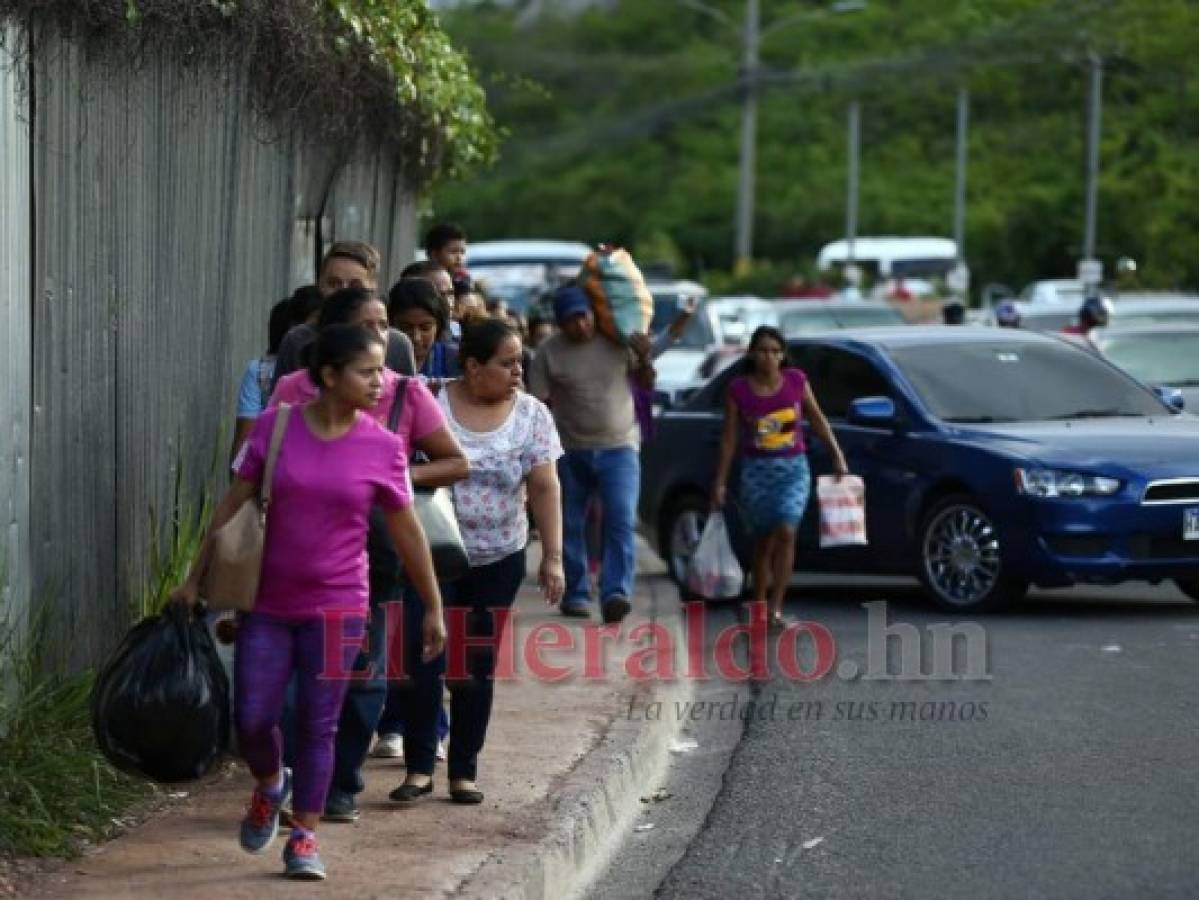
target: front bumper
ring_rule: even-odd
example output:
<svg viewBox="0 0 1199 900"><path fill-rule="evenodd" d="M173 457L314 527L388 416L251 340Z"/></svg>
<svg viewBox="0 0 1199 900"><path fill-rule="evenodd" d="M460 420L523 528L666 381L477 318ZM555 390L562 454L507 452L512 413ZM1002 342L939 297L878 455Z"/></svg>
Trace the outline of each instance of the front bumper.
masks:
<svg viewBox="0 0 1199 900"><path fill-rule="evenodd" d="M1184 518L1188 509L1199 509L1199 502L1150 506L1119 498L1061 500L1057 499L1018 498L1024 507L1015 527L1004 535L1004 560L1008 571L1042 586L1056 586L1074 583L1113 583L1129 580L1156 580L1199 575L1199 539L1184 536Z"/></svg>

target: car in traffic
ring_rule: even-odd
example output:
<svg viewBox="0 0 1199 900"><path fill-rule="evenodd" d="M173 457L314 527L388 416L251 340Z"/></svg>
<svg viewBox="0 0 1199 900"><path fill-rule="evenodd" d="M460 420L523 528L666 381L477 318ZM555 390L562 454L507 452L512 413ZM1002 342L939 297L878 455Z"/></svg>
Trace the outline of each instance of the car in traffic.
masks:
<svg viewBox="0 0 1199 900"><path fill-rule="evenodd" d="M762 324L777 324L776 312L770 302L754 296L722 296L703 300L678 340L655 361L655 404L659 407L671 406L706 382L705 365L709 372L723 353L737 352L744 347L755 328Z"/></svg>
<svg viewBox="0 0 1199 900"><path fill-rule="evenodd" d="M895 307L885 302L803 299L799 300L776 300L772 301L779 329L786 338L851 328L906 324L906 320Z"/></svg>
<svg viewBox="0 0 1199 900"><path fill-rule="evenodd" d="M648 275L645 278L646 286L653 299L653 312L649 330L652 335L657 335L667 328L690 303L698 303L708 296L708 291L702 284L688 280L654 278Z"/></svg>
<svg viewBox="0 0 1199 900"><path fill-rule="evenodd" d="M484 283L489 294L507 302L509 308L517 312L526 312L540 300L544 292L577 275L583 263L593 250L587 243L555 240L497 240L469 244L467 255L467 267L475 280Z"/></svg>
<svg viewBox="0 0 1199 900"><path fill-rule="evenodd" d="M1068 326L1076 324L1078 320L1078 309L1061 306L1032 306L1022 301L1009 301L1014 305L1020 316L1019 327L1026 330L1044 332L1060 332ZM977 324L992 326L998 325L995 308L983 310L974 322Z"/></svg>
<svg viewBox="0 0 1199 900"><path fill-rule="evenodd" d="M1107 358L1137 379L1164 394L1166 389L1177 389L1181 408L1199 411L1199 323L1137 325L1118 321L1109 327L1093 330L1090 336L1093 346Z"/></svg>
<svg viewBox="0 0 1199 900"><path fill-rule="evenodd" d="M1029 307L1064 307L1077 312L1085 298L1085 287L1082 282L1076 279L1043 279L1029 283L1021 292L1018 299Z"/></svg>
<svg viewBox="0 0 1199 900"><path fill-rule="evenodd" d="M980 327L906 326L844 331L788 341L788 360L806 372L853 471L864 477L868 546L818 550L818 508L812 502L798 531L797 568L808 571L917 576L938 605L957 612L993 611L1019 600L1029 587L1174 579L1188 596L1199 597L1199 419L1177 414L1147 387L1098 355L1051 336L1021 330ZM639 514L674 578L681 583L708 513L727 387L737 368L725 370L678 408L664 411L642 453L642 486ZM737 471L733 471L725 514L738 554L748 560L749 542L736 500ZM829 455L804 425L814 477L831 471Z"/></svg>
<svg viewBox="0 0 1199 900"><path fill-rule="evenodd" d="M907 294L917 297L929 297L937 294L937 285L945 280L960 264L956 242L947 238L931 236L860 236L851 243L845 239L838 239L823 246L817 255L817 267L823 271L838 269L844 271L850 264L864 274L870 282L881 285L902 283Z"/></svg>
<svg viewBox="0 0 1199 900"><path fill-rule="evenodd" d="M1199 323L1199 297L1170 293L1145 292L1141 293L1124 293L1118 296L1114 304L1113 323L1130 326L1137 325Z"/></svg>

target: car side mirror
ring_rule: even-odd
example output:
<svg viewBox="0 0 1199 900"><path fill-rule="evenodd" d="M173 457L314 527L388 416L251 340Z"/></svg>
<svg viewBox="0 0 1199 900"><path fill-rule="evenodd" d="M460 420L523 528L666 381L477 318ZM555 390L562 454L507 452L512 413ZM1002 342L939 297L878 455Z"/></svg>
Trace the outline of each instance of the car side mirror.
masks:
<svg viewBox="0 0 1199 900"><path fill-rule="evenodd" d="M1185 407L1185 399L1182 390L1178 388L1165 385L1154 385L1153 390L1160 400L1176 413L1180 413L1184 411Z"/></svg>
<svg viewBox="0 0 1199 900"><path fill-rule="evenodd" d="M847 422L852 425L863 427L886 429L894 429L898 423L897 411L894 401L888 397L877 396L854 399L847 410Z"/></svg>

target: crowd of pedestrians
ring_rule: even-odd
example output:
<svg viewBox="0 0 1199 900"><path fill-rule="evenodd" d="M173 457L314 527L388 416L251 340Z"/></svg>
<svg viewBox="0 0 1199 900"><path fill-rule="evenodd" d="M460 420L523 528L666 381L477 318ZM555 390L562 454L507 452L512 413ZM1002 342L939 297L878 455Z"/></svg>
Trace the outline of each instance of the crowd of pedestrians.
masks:
<svg viewBox="0 0 1199 900"><path fill-rule="evenodd" d="M319 821L355 821L367 754L403 759L407 774L389 795L400 806L433 794L436 763L446 759L449 798L464 805L483 802L480 762L491 716L498 644L526 573L526 550L533 527L541 543L537 577L545 600L566 615L619 624L632 608L635 568L634 527L640 484L638 443L649 435L655 357L677 338L692 308L656 341L638 334L621 343L599 332L587 293L568 281L527 321L485 298L466 271L467 236L454 225L437 225L426 236L426 259L407 266L385 295L378 284L382 261L373 246L357 242L335 242L322 260L316 283L279 302L271 312L267 353L248 362L239 388L230 487L216 508L208 535L174 602L195 605L214 534L248 500L269 493L264 559L255 607L236 616L233 702L238 744L255 782L238 840L248 853L265 852L287 816L291 826L283 856L287 876L324 879L316 833ZM795 535L809 489L799 420L806 414L833 450L838 473L846 466L803 374L782 368L782 337L760 328L751 341L747 374L733 383L714 503L721 504L738 437L742 439L741 493L759 537L754 584L777 620ZM416 507L424 492L449 488L467 565L452 578L438 571Z"/></svg>

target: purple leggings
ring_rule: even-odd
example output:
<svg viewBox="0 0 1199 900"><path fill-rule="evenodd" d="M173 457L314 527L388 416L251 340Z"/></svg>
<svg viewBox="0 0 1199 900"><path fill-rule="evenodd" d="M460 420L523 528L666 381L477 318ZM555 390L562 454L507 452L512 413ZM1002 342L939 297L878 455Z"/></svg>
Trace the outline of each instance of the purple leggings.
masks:
<svg viewBox="0 0 1199 900"><path fill-rule="evenodd" d="M347 676L361 646L365 618L360 615L321 617L290 620L249 612L241 616L237 634L234 669L235 681L235 713L240 751L254 776L261 779L279 771L282 764L282 737L279 726L289 679L297 675L296 720L297 740L293 778L293 809L298 813L323 813L333 767L334 742L339 716L348 685ZM342 657L325 671L326 647Z"/></svg>

